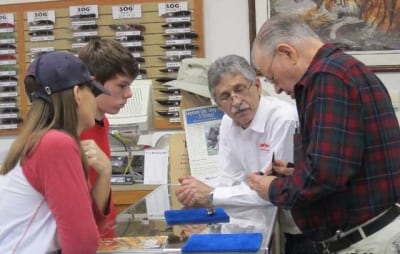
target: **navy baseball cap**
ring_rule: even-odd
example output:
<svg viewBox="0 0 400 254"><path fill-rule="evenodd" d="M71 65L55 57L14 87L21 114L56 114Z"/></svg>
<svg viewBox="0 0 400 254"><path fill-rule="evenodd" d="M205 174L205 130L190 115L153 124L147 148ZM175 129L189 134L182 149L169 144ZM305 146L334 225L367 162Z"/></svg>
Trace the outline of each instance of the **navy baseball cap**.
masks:
<svg viewBox="0 0 400 254"><path fill-rule="evenodd" d="M36 98L40 98L50 103L51 102L49 95L69 89L77 85L81 85L85 84L91 86L95 96L104 93L110 96L110 92L97 82L92 80L88 68L82 60L70 53L66 52L58 52L56 51L43 54L34 60L29 66L25 78L31 77L37 80L40 84L37 89L29 94L28 95L31 101L35 100ZM27 85L25 81L25 86Z"/></svg>

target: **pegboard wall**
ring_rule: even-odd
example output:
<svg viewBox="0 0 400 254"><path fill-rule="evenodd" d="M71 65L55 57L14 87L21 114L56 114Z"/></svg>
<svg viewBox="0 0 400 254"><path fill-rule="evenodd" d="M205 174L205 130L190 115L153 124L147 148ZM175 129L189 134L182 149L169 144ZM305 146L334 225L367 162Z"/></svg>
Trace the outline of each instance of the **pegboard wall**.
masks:
<svg viewBox="0 0 400 254"><path fill-rule="evenodd" d="M179 102L173 105L162 105L157 101L179 101L182 97L178 91L174 94L166 93L165 88L161 83L175 78L180 65L180 60L187 57L204 57L203 14L202 0L195 0L166 2L149 0L72 0L68 1L51 1L20 4L2 5L0 11L0 135L16 135L28 112L29 104L23 89L23 81L26 69L30 62L43 52L54 51L69 51L75 53L92 38L110 38L118 40L129 49L140 65L139 79L152 79L154 90L154 111L177 111L176 115L162 115L155 113L155 127L159 129L183 127L179 120Z"/></svg>

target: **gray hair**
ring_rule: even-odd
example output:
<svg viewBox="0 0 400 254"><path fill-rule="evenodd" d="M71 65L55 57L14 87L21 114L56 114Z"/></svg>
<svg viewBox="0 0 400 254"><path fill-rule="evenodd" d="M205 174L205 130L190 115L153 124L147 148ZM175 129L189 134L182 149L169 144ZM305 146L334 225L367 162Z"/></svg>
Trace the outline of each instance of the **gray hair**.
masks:
<svg viewBox="0 0 400 254"><path fill-rule="evenodd" d="M224 75L228 74L241 75L253 85L256 81L257 77L255 71L246 59L240 56L236 55L228 55L217 59L217 60L212 63L208 71L208 85L209 91L213 99L216 101L215 91L215 87L219 84Z"/></svg>
<svg viewBox="0 0 400 254"><path fill-rule="evenodd" d="M318 35L301 19L294 15L286 16L288 15L279 15L281 16L276 16L268 20L263 24L258 33L253 43L253 48L257 45L262 47L266 53L272 54L279 43L287 43L293 45L299 45L304 42L308 39L312 38L316 39L320 39ZM252 50L252 59L254 59L254 50Z"/></svg>

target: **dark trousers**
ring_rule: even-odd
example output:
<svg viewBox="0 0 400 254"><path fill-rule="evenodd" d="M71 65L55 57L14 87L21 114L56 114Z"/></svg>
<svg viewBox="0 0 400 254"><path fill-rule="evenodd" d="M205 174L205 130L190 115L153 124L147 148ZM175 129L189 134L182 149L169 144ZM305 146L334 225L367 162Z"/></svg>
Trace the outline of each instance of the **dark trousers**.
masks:
<svg viewBox="0 0 400 254"><path fill-rule="evenodd" d="M285 246L285 254L318 254L317 250L314 248L314 244L312 240L301 234L298 234L294 235L285 233L284 235L286 239Z"/></svg>

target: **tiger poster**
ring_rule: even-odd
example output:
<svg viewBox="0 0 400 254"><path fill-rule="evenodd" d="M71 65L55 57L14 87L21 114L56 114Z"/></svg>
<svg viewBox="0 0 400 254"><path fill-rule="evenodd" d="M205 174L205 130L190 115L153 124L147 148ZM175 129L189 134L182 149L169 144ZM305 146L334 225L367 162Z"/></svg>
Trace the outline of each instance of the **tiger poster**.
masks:
<svg viewBox="0 0 400 254"><path fill-rule="evenodd" d="M400 0L269 0L268 5L270 17L282 14L293 14L299 16L308 23L324 42L335 44L344 50L353 51L371 51L394 50L400 50Z"/></svg>

